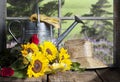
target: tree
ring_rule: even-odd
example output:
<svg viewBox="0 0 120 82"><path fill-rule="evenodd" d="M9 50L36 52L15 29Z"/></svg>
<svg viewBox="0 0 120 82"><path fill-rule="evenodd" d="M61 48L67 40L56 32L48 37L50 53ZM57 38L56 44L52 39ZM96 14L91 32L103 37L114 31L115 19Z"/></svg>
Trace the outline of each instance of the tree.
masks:
<svg viewBox="0 0 120 82"><path fill-rule="evenodd" d="M113 26L111 21L107 20L97 20L91 21L93 20L89 20L85 21L85 26L82 26L82 30L81 33L85 33L86 31L87 36L92 39L98 39L96 40L104 39L108 39L109 36L109 40L112 40L111 35L113 35L112 32L113 32L113 28L110 28ZM111 7L111 6L107 0L98 0L96 3L91 5L90 13L88 14L83 15L83 16L87 16L90 17L88 16L93 17L107 17L113 14L114 13L112 13L106 9L110 7Z"/></svg>
<svg viewBox="0 0 120 82"><path fill-rule="evenodd" d="M10 16L18 16L16 17L25 16L23 17L28 16L29 16L34 13L36 13L37 8L36 7L37 3L39 5L40 9L40 13L43 14L47 15L48 16L55 16L57 14L58 6L58 0L47 1L41 0L6 0L8 1L7 4L8 5L7 8L7 15ZM64 1L66 0L62 0L62 5L64 5ZM46 2L43 4L41 3Z"/></svg>
<svg viewBox="0 0 120 82"><path fill-rule="evenodd" d="M111 21L107 20L87 20L86 22L85 20L85 25L82 26L82 30L81 33L87 34L85 35L89 37L88 38L93 44L94 54L93 52L94 56L95 56L105 63L108 64L113 64L113 28L112 28L113 26ZM110 3L106 0L97 0L99 1L95 3L97 4L92 4L91 7L90 12L89 14L85 14L84 16L97 17L107 17L111 15L111 14L113 14L106 9L112 6L108 4Z"/></svg>

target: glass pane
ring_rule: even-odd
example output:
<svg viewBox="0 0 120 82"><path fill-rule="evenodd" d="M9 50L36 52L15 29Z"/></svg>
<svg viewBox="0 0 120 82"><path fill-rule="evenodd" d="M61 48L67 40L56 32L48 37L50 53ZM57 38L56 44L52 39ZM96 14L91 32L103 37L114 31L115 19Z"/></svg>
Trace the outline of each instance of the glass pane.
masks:
<svg viewBox="0 0 120 82"><path fill-rule="evenodd" d="M35 1L31 0L15 0L17 1L13 0L7 0L7 16L11 17L9 16L18 17L28 16L31 15L34 11L35 9L32 7L35 5Z"/></svg>
<svg viewBox="0 0 120 82"><path fill-rule="evenodd" d="M66 16L71 16L75 15L82 16L96 16L100 17L113 16L113 13L112 15L113 11L113 0L91 0L93 1L89 0L85 0L81 1L82 0L76 0L73 2L74 1L65 0L64 4L62 6L61 12L63 17Z"/></svg>
<svg viewBox="0 0 120 82"><path fill-rule="evenodd" d="M11 17L27 17L31 15L32 14L37 12L36 1L34 0L15 0L17 1L11 0L7 0L7 16L9 17L13 16ZM58 0L39 0L38 4L40 8L40 13L43 14L50 16L57 16L57 14L56 14L58 11Z"/></svg>
<svg viewBox="0 0 120 82"><path fill-rule="evenodd" d="M80 30L81 32L81 25L83 24L78 23L69 34L65 37L64 41L71 39L77 39L81 37ZM69 27L73 24L74 20L64 20L63 19L62 24L61 28L62 26L61 30L61 34Z"/></svg>
<svg viewBox="0 0 120 82"><path fill-rule="evenodd" d="M43 1L39 0L41 1L39 4L41 8L40 7L41 11L41 14L44 14L48 16L58 16L58 0L41 0Z"/></svg>
<svg viewBox="0 0 120 82"><path fill-rule="evenodd" d="M77 24L74 29L70 32L63 42L68 40L75 39L73 40L78 39L83 39L87 40L86 39L90 41L93 45L93 52L94 56L98 58L104 63L108 65L112 65L113 63L113 21L111 20L84 20L85 25L79 24L78 22L78 26ZM72 24L73 20L69 21L71 20L65 20L63 21L62 22L62 33Z"/></svg>

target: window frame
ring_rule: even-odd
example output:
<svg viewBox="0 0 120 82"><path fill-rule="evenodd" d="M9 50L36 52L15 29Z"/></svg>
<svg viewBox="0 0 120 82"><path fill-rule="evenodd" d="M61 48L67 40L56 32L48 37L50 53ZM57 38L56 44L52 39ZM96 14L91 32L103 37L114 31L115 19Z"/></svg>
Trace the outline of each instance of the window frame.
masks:
<svg viewBox="0 0 120 82"><path fill-rule="evenodd" d="M113 50L114 56L114 60L113 58L114 62L114 66L118 66L119 65L120 67L120 59L119 61L120 55L117 53L120 53L120 46L119 47L118 44L120 45L120 43L119 39L120 41L119 35L120 37L120 24L119 26L120 22L119 24L120 20L119 18L120 14L118 10L117 12L118 8L120 11L120 6L119 5L120 1L118 0L114 0L113 7L114 5L113 9L114 8L113 12L114 10L114 14L113 15L115 16L111 17L78 17L82 20L113 20L114 26L114 32L113 30L114 34L114 37L113 35L114 41L114 52ZM61 0L58 0L58 16L57 17L59 18L60 22L61 25L61 21L64 20L74 20L74 17L62 17L61 14ZM27 20L30 18L28 17L8 17L6 14L5 17L6 15L5 19L8 20L17 20L15 19L20 20ZM59 37L61 30L60 32L61 29L61 27L58 31L58 35ZM7 2L7 0L4 1ZM7 13L7 8L6 11Z"/></svg>

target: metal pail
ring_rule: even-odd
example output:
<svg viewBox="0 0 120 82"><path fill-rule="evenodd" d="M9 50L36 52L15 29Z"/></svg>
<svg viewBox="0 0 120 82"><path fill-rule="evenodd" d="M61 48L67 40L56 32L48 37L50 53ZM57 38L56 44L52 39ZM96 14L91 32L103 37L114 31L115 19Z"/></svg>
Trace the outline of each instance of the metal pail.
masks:
<svg viewBox="0 0 120 82"><path fill-rule="evenodd" d="M30 39L33 34L37 34L40 42L41 43L46 40L48 41L49 40L50 41L52 39L53 35L53 27L50 25L43 22L40 22L40 26L38 27L37 28L36 23L30 22L29 23L25 28L25 32L24 36L25 34L24 39L27 40L25 39L29 40L30 40Z"/></svg>

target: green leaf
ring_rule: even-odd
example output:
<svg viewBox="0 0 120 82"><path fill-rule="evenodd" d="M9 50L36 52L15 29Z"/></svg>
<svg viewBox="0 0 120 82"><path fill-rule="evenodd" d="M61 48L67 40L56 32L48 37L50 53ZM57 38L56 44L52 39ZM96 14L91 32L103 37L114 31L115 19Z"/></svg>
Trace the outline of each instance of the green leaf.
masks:
<svg viewBox="0 0 120 82"><path fill-rule="evenodd" d="M77 71L81 72L85 70L82 68L80 68L80 63L76 62L72 62L71 69L73 71Z"/></svg>
<svg viewBox="0 0 120 82"><path fill-rule="evenodd" d="M16 60L10 67L11 67L15 70L22 70L26 69L28 65L25 65L23 62L23 58L20 58Z"/></svg>
<svg viewBox="0 0 120 82"><path fill-rule="evenodd" d="M27 70L18 70L20 71L16 70L18 71L14 71L14 75L11 77L20 78L27 78L26 71Z"/></svg>

